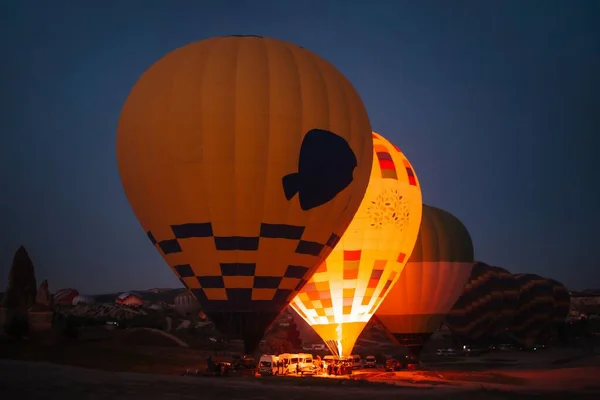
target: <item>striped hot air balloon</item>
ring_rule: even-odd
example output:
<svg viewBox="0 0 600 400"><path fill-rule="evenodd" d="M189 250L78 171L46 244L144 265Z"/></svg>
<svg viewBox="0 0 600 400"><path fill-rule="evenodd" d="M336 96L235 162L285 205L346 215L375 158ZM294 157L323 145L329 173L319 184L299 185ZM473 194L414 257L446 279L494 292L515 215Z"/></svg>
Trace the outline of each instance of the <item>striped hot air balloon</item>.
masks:
<svg viewBox="0 0 600 400"><path fill-rule="evenodd" d="M571 303L570 295L568 290L564 285L557 281L552 279L546 279L552 288L553 298L554 299L553 306L552 322L546 332L542 336L542 341L547 343L552 339L558 336L560 331L565 323L565 320L569 312Z"/></svg>
<svg viewBox="0 0 600 400"><path fill-rule="evenodd" d="M438 329L444 317L461 293L469 277L473 264L474 253L472 240L465 226L453 215L443 210L431 206L423 205L423 209L419 235L413 251L398 281L392 288L377 311L375 316L397 342L407 347L414 356L418 356L424 344L434 331Z"/></svg>
<svg viewBox="0 0 600 400"><path fill-rule="evenodd" d="M474 266L467 284L463 292L446 317L446 323L456 338L464 343L481 340L488 337L503 333L510 324L515 314L517 306L517 287L512 275L502 268L490 266L482 262L477 262Z"/></svg>
<svg viewBox="0 0 600 400"><path fill-rule="evenodd" d="M78 296L79 292L75 289L69 288L62 288L64 289L59 289L54 295L53 299L55 304L65 304L72 305L73 303L74 298Z"/></svg>
<svg viewBox="0 0 600 400"><path fill-rule="evenodd" d="M519 287L512 273L500 267L490 266L489 268L495 272L501 286L492 294L497 298L501 298L502 304L500 308L495 314L496 317L488 329L482 337L490 341L496 338L506 335L507 331L511 324L518 308L519 300Z"/></svg>
<svg viewBox="0 0 600 400"><path fill-rule="evenodd" d="M561 283L553 279L549 279L549 281L552 286L554 301L554 317L553 322L557 325L564 323L567 316L569 312L571 305L571 297L567 288Z"/></svg>
<svg viewBox="0 0 600 400"><path fill-rule="evenodd" d="M554 297L553 288L548 280L537 275L531 274L518 274L514 276L519 286L519 305L512 324L510 328L510 335L521 345L525 347L531 347L544 336L542 335L549 330L554 320Z"/></svg>

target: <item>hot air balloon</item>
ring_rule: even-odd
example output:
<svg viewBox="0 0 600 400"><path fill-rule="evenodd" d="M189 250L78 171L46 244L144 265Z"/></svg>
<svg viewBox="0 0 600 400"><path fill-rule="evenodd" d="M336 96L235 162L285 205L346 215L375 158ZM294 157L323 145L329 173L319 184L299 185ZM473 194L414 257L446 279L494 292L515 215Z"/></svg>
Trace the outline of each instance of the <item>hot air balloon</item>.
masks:
<svg viewBox="0 0 600 400"><path fill-rule="evenodd" d="M510 325L518 307L518 286L511 273L501 268L488 265L482 262L477 262L473 267L467 284L463 292L446 316L446 323L456 338L464 343L488 339L503 334Z"/></svg>
<svg viewBox="0 0 600 400"><path fill-rule="evenodd" d="M143 300L141 296L139 294L132 292L124 292L119 295L115 300L116 303L121 305L132 306L140 306L143 304Z"/></svg>
<svg viewBox="0 0 600 400"><path fill-rule="evenodd" d="M552 286L554 301L554 322L556 325L560 325L565 322L567 316L569 312L571 305L571 297L569 292L567 288L561 283L557 281L552 279L547 279Z"/></svg>
<svg viewBox="0 0 600 400"><path fill-rule="evenodd" d="M495 272L496 276L499 280L500 287L490 295L500 297L502 302L500 309L495 310L495 318L483 336L491 341L491 340L505 336L510 326L517 311L519 303L519 287L512 273L500 267L490 266L489 268Z"/></svg>
<svg viewBox="0 0 600 400"><path fill-rule="evenodd" d="M399 276L415 243L421 219L422 202L420 189L415 172L408 160L400 150L379 134L373 133L373 143L375 154L369 185L361 205L349 227L336 247L289 305L312 326L325 342L332 353L344 357L349 356L359 335Z"/></svg>
<svg viewBox="0 0 600 400"><path fill-rule="evenodd" d="M53 299L54 303L59 304L65 304L72 305L73 301L74 298L79 295L79 293L76 289L68 288L62 288L64 289L60 289L54 294Z"/></svg>
<svg viewBox="0 0 600 400"><path fill-rule="evenodd" d="M89 295L84 295L80 294L76 296L75 296L72 301L72 305L77 306L75 305L84 304L93 304L96 302L94 297Z"/></svg>
<svg viewBox="0 0 600 400"><path fill-rule="evenodd" d="M244 338L247 353L256 348L266 329L295 295L333 248L351 221L364 195L369 179L373 155L370 123L361 99L349 81L332 65L309 50L278 40L252 36L228 36L198 41L176 49L152 65L135 84L123 107L117 131L117 159L124 189L133 210L152 243L184 284L198 299L204 311L222 333Z"/></svg>
<svg viewBox="0 0 600 400"><path fill-rule="evenodd" d="M511 326L509 329L510 335L521 345L525 347L532 347L550 328L553 322L554 316L554 296L552 286L548 280L533 274L518 274L514 276L519 286L519 305Z"/></svg>
<svg viewBox="0 0 600 400"><path fill-rule="evenodd" d="M561 329L564 329L565 321L570 309L570 295L567 288L564 285L557 281L552 279L546 279L552 289L553 299L553 307L552 320L546 332L542 334L542 339L544 342L548 342L559 335Z"/></svg>
<svg viewBox="0 0 600 400"><path fill-rule="evenodd" d="M381 305L376 314L377 318L398 343L407 347L414 357L419 355L425 343L434 331L438 329L445 316L462 292L469 277L473 263L474 254L472 240L465 226L455 217L446 211L423 204L422 218L418 238L411 256L398 281Z"/></svg>

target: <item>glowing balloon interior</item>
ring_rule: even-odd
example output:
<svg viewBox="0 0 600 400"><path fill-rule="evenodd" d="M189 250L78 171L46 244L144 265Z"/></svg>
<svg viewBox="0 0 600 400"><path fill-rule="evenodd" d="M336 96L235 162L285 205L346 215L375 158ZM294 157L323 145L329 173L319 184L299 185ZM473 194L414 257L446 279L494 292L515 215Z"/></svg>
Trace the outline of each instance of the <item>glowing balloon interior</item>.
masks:
<svg viewBox="0 0 600 400"><path fill-rule="evenodd" d="M421 192L415 172L408 160L400 150L380 135L373 133L375 155L370 179L366 194L351 224L331 254L293 300L290 306L313 327L334 354L345 356L350 355L356 340L371 317L398 277L415 244L421 219Z"/></svg>
<svg viewBox="0 0 600 400"><path fill-rule="evenodd" d="M253 351L269 325L331 251L351 221L364 195L369 179L373 155L370 123L360 97L346 78L331 64L304 48L285 42L261 37L235 36L203 40L176 49L152 65L135 84L123 108L118 128L117 155L120 174L128 200L152 243L186 287L190 289L220 331L244 338L247 352Z"/></svg>

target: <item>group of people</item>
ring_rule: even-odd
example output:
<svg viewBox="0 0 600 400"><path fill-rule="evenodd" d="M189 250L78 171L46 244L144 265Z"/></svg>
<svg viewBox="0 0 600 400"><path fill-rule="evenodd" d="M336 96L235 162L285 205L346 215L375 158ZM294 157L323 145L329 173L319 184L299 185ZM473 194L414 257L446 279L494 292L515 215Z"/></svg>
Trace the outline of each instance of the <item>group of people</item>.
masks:
<svg viewBox="0 0 600 400"><path fill-rule="evenodd" d="M315 368L314 373L318 375L322 374L333 375L344 375L344 368L352 369L350 362L342 360L333 360L326 363L319 355L313 361ZM279 360L277 363L277 370L279 375L285 375L289 372L302 375L304 371L300 370L299 364L297 363L290 369L287 360Z"/></svg>
<svg viewBox="0 0 600 400"><path fill-rule="evenodd" d="M344 369L349 370L353 369L352 368L352 364L348 361L344 361L339 360L332 362L331 362L326 365L326 371L327 375L343 375L344 373Z"/></svg>

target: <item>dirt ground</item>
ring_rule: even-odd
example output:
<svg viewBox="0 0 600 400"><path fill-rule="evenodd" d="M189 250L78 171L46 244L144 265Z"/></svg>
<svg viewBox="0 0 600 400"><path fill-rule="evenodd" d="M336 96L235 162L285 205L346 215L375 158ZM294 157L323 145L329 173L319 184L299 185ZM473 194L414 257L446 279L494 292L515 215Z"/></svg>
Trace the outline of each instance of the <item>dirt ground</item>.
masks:
<svg viewBox="0 0 600 400"><path fill-rule="evenodd" d="M309 379L277 379L196 378L120 372L110 372L65 366L9 360L0 360L0 389L3 399L53 399L57 398L74 399L186 399L268 400L272 399L303 400L316 397L334 400L360 397L379 400L388 399L400 396L404 399L483 399L590 399L597 398L594 393L544 392L503 391L478 387L474 388L452 387L416 388L396 387L388 385L365 384L344 380L313 379L328 384L308 385Z"/></svg>
<svg viewBox="0 0 600 400"><path fill-rule="evenodd" d="M303 400L315 396L332 400L359 396L371 399L388 399L392 397L440 399L595 399L600 398L600 356L553 350L537 354L514 353L465 359L441 359L436 362L426 363L421 371L385 372L381 370L359 370L349 379L279 377L265 378L211 378L178 376L187 368L202 369L209 352L177 347L142 346L111 341L101 342L80 342L70 343L39 344L30 343L0 342L0 391L2 399L40 399L60 397L70 399L136 399L226 399ZM213 354L216 359L230 359L230 353Z"/></svg>

